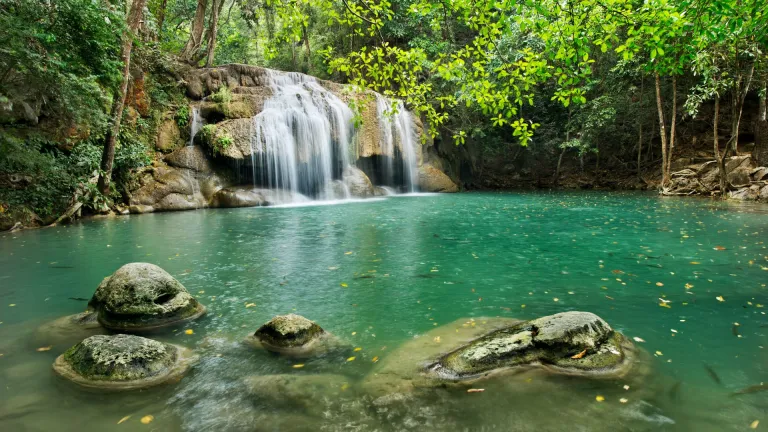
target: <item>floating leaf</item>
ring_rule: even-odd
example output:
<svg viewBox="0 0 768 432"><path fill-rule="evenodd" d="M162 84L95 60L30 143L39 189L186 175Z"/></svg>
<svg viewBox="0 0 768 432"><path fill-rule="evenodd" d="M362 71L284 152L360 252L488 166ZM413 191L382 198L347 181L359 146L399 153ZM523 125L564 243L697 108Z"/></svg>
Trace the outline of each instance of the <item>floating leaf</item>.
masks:
<svg viewBox="0 0 768 432"><path fill-rule="evenodd" d="M759 420L755 420L750 424L750 428L752 429L756 429L757 428L759 424Z"/></svg>
<svg viewBox="0 0 768 432"><path fill-rule="evenodd" d="M480 393L485 391L485 389L477 388L471 388L467 390L467 393Z"/></svg>
<svg viewBox="0 0 768 432"><path fill-rule="evenodd" d="M188 335L190 335L194 334L194 331L191 329L186 329L184 333Z"/></svg>
<svg viewBox="0 0 768 432"><path fill-rule="evenodd" d="M354 356L350 357L347 359L347 363L348 362L354 361L356 357Z"/></svg>
<svg viewBox="0 0 768 432"><path fill-rule="evenodd" d="M347 251L349 252L345 252L345 255L350 255L354 253L351 251Z"/></svg>
<svg viewBox="0 0 768 432"><path fill-rule="evenodd" d="M656 286L657 286L661 287L665 285L661 282L656 282Z"/></svg>
<svg viewBox="0 0 768 432"><path fill-rule="evenodd" d="M306 365L302 364L294 364L292 367L296 369L302 368Z"/></svg>
<svg viewBox="0 0 768 432"><path fill-rule="evenodd" d="M605 397L601 395L597 395L595 399L597 402L601 402L605 401Z"/></svg>
<svg viewBox="0 0 768 432"><path fill-rule="evenodd" d="M255 307L257 305L254 303L247 303L246 305L245 303L245 308Z"/></svg>
<svg viewBox="0 0 768 432"><path fill-rule="evenodd" d="M691 261L690 264L695 265L700 265L701 263L697 261Z"/></svg>
<svg viewBox="0 0 768 432"><path fill-rule="evenodd" d="M584 357L587 351L587 349L584 349L584 350L572 356L571 355L571 359L580 359Z"/></svg>
<svg viewBox="0 0 768 432"><path fill-rule="evenodd" d="M719 245L713 248L714 250L721 251L722 251L727 249L723 246L719 246Z"/></svg>
<svg viewBox="0 0 768 432"><path fill-rule="evenodd" d="M353 351L357 352L362 350L362 349L361 347L357 347L353 349L355 350Z"/></svg>
<svg viewBox="0 0 768 432"><path fill-rule="evenodd" d="M379 358L378 356L374 356L372 359L373 364L374 363L378 362Z"/></svg>
<svg viewBox="0 0 768 432"><path fill-rule="evenodd" d="M143 417L140 420L142 424L147 424L151 423L154 419L155 418L151 415L147 415Z"/></svg>
<svg viewBox="0 0 768 432"><path fill-rule="evenodd" d="M348 284L346 283L340 283L340 286L344 288L347 288L348 286Z"/></svg>
<svg viewBox="0 0 768 432"><path fill-rule="evenodd" d="M118 425L121 424L126 421L131 417L131 415L127 415L129 416L126 416L120 419L117 423Z"/></svg>
<svg viewBox="0 0 768 432"><path fill-rule="evenodd" d="M646 341L639 337L633 337L633 339L634 341L642 343L646 342Z"/></svg>
<svg viewBox="0 0 768 432"><path fill-rule="evenodd" d="M723 302L726 300L722 297L724 296L717 296L716 298L719 302Z"/></svg>
<svg viewBox="0 0 768 432"><path fill-rule="evenodd" d="M624 398L620 398L620 403L625 404L628 402L628 399Z"/></svg>
<svg viewBox="0 0 768 432"><path fill-rule="evenodd" d="M51 350L52 346L49 346L45 347L41 347L36 349L36 351L41 352L43 352Z"/></svg>

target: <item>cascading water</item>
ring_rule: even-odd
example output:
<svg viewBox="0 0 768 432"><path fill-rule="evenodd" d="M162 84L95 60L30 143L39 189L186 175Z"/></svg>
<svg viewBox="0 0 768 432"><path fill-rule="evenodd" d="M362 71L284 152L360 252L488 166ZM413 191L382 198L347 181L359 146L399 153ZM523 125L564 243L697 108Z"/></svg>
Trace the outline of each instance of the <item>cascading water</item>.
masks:
<svg viewBox="0 0 768 432"><path fill-rule="evenodd" d="M402 101L387 99L377 94L377 113L380 121L381 149L383 154L389 156L384 158L383 176L388 186L397 184L395 177L396 172L402 172L402 184L407 192L415 192L417 181L417 167L416 144L418 136L414 128L410 113L406 110ZM395 166L396 155L395 151L396 145L400 153L400 166Z"/></svg>
<svg viewBox="0 0 768 432"><path fill-rule="evenodd" d="M196 135L203 126L203 120L200 115L200 111L199 107L194 106L191 110L190 127L190 138L188 144L190 146L194 145L194 139Z"/></svg>
<svg viewBox="0 0 768 432"><path fill-rule="evenodd" d="M324 88L312 77L297 73L282 73L268 70L266 74L267 82L274 94L265 103L262 112L253 117L252 156L254 183L269 187L321 198L344 198L334 194L329 186L333 180L339 178L346 167L350 165L350 146L353 127L353 113L346 104L332 93Z"/></svg>

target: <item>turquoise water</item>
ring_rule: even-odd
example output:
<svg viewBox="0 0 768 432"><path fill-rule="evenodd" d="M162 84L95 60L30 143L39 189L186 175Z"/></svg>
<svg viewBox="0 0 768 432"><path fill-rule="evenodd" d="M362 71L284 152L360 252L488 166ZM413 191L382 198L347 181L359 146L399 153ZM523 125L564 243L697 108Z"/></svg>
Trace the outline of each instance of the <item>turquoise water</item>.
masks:
<svg viewBox="0 0 768 432"><path fill-rule="evenodd" d="M768 392L732 397L731 392L768 380L767 338L768 208L740 207L704 200L663 199L651 194L590 193L433 194L327 206L194 211L91 220L71 225L0 236L0 430L111 430L122 417L131 416L118 427L127 430L537 430L747 430L756 419L767 427ZM648 352L647 375L612 381L554 377L535 372L472 384L487 391L469 394L464 390L438 389L405 396L405 402L383 405L361 384L384 363L398 360L398 347L441 334L447 347L457 319L492 317L527 319L568 310L594 311ZM135 261L157 263L177 278L210 309L207 317L155 337L196 349L202 361L178 384L136 393L103 395L85 392L54 377L49 364L75 341L46 335L44 323L83 310L86 302L70 298L89 298L101 280L123 264ZM240 342L273 315L297 312L315 321L351 345L348 353L306 361L301 369L292 368L296 361L253 350ZM243 383L245 377L275 374L328 375L328 388L307 393L305 402L270 395L268 386L249 394ZM152 414L153 422L143 425L138 419Z"/></svg>

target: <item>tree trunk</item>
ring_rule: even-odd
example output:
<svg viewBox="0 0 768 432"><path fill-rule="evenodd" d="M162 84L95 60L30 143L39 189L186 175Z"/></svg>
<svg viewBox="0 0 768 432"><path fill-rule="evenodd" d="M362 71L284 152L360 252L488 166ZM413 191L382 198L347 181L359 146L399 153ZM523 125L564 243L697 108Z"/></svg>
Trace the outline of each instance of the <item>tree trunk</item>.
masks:
<svg viewBox="0 0 768 432"><path fill-rule="evenodd" d="M224 2L224 0L213 0L211 11L212 14L209 25L209 38L207 50L207 54L206 67L213 67L217 36L219 15Z"/></svg>
<svg viewBox="0 0 768 432"><path fill-rule="evenodd" d="M660 78L657 71L655 74L655 84L657 108L659 119L659 129L662 147L662 188L666 185L669 180L666 169L667 165L667 140L665 123L662 103L660 83Z"/></svg>
<svg viewBox="0 0 768 432"><path fill-rule="evenodd" d="M760 97L758 115L758 119L755 126L755 147L753 152L753 156L756 162L763 164L768 161L768 115L767 111L768 99L768 79L764 79L762 87L762 97Z"/></svg>
<svg viewBox="0 0 768 432"><path fill-rule="evenodd" d="M98 189L102 194L107 195L110 189L110 183L114 160L115 150L116 145L119 134L121 122L130 76L130 65L133 40L140 25L144 7L146 0L134 0L129 11L127 22L128 27L122 36L121 55L121 60L124 66L122 75L123 79L118 90L118 94L114 96L112 109L111 113L112 117L110 126L105 137L105 143L100 166L101 172L98 182Z"/></svg>
<svg viewBox="0 0 768 432"><path fill-rule="evenodd" d="M307 72L311 71L312 66L311 59L311 51L309 37L308 33L308 29L305 25L303 28L303 36L307 59Z"/></svg>
<svg viewBox="0 0 768 432"><path fill-rule="evenodd" d="M727 185L726 184L727 179L725 162L730 146L727 144L721 156L719 149L719 135L718 128L720 105L720 97L716 93L715 98L713 129L714 136L713 139L714 154L718 164L719 175L720 193L723 198L726 196Z"/></svg>
<svg viewBox="0 0 768 432"><path fill-rule="evenodd" d="M672 75L672 96L673 102L671 120L670 135L668 145L668 150L666 170L666 177L668 181L672 173L671 172L672 158L676 140L675 131L676 133L676 116L677 112L676 93L677 88L676 83L676 76Z"/></svg>
<svg viewBox="0 0 768 432"><path fill-rule="evenodd" d="M641 161L643 141L643 127L642 114L639 115L638 140L637 163L637 174L639 178L641 175ZM643 106L644 86L644 77L641 81L640 102L640 109L642 110Z"/></svg>
<svg viewBox="0 0 768 432"><path fill-rule="evenodd" d="M197 55L202 45L202 39L205 21L205 15L207 8L208 0L198 0L195 16L191 24L190 35L188 40L180 55L180 59L191 64Z"/></svg>
<svg viewBox="0 0 768 432"><path fill-rule="evenodd" d="M165 19L166 15L167 3L168 0L162 0L157 13L157 39L159 39L162 32Z"/></svg>
<svg viewBox="0 0 768 432"><path fill-rule="evenodd" d="M564 155L567 150L567 147L564 147L561 151L560 155L559 156L555 174L553 182L553 185L556 187L558 184L561 166Z"/></svg>

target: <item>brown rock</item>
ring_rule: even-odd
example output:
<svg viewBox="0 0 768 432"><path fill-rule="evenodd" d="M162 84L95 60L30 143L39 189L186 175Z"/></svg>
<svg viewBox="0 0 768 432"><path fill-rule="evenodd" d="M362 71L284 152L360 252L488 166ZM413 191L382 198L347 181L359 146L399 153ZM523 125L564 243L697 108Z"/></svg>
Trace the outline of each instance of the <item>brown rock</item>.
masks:
<svg viewBox="0 0 768 432"><path fill-rule="evenodd" d="M170 152L182 146L183 144L179 127L174 119L169 119L162 122L160 126L158 127L156 141L155 145L158 150L165 153Z"/></svg>
<svg viewBox="0 0 768 432"><path fill-rule="evenodd" d="M426 192L444 192L451 193L459 191L458 187L446 174L429 164L423 164L419 169L419 189Z"/></svg>

